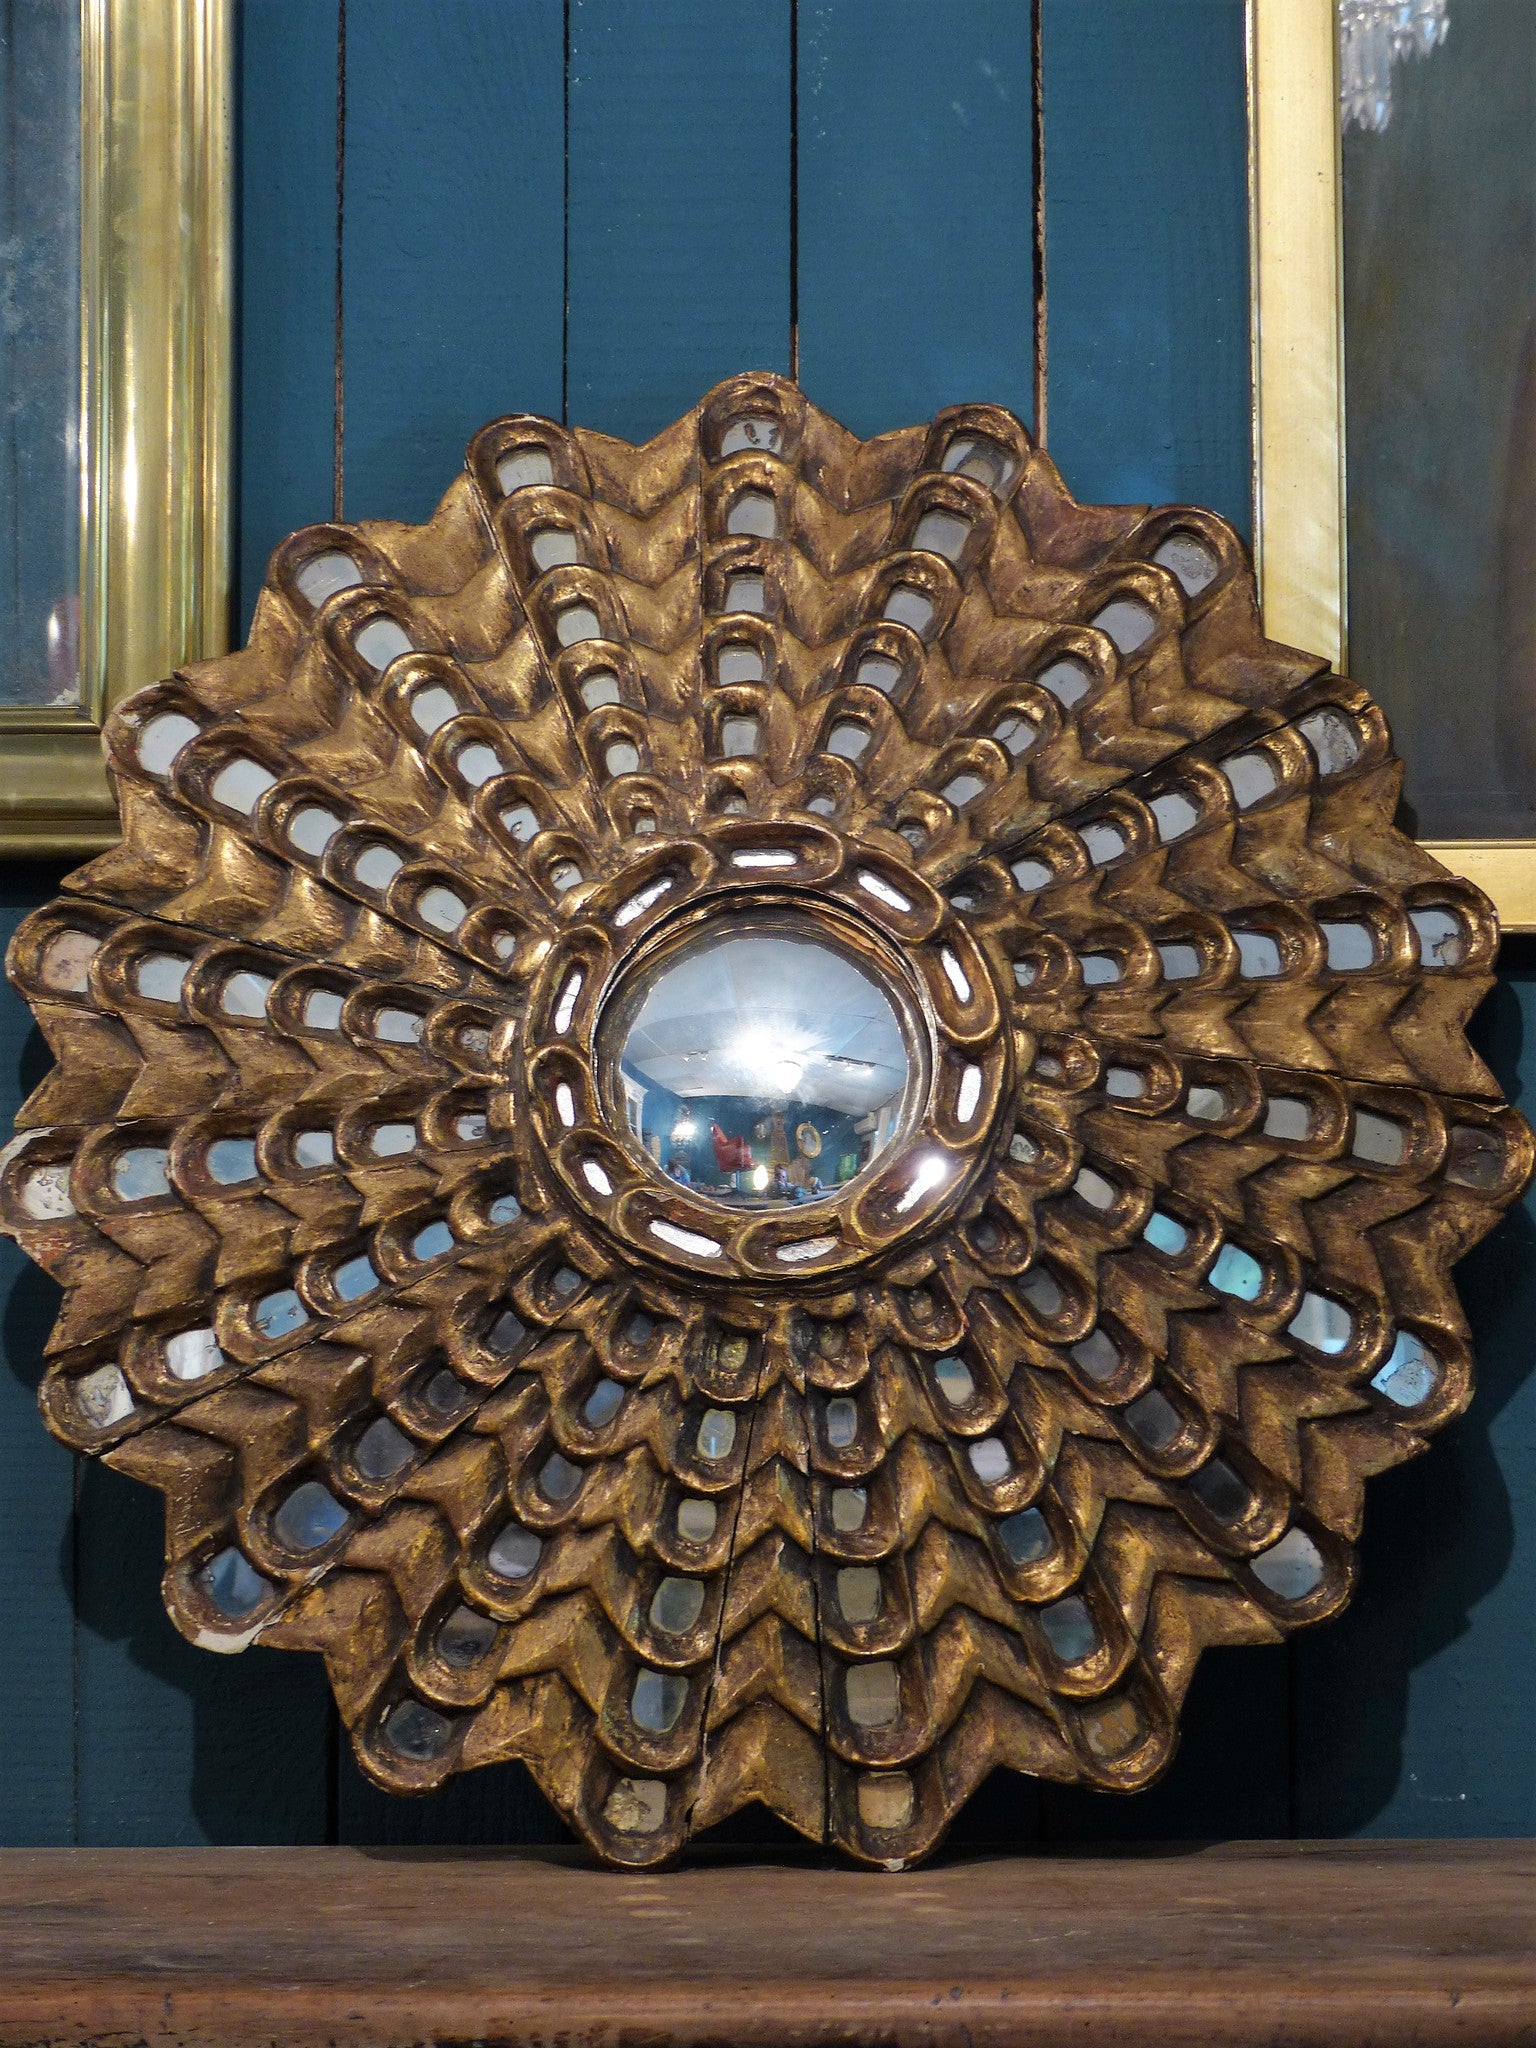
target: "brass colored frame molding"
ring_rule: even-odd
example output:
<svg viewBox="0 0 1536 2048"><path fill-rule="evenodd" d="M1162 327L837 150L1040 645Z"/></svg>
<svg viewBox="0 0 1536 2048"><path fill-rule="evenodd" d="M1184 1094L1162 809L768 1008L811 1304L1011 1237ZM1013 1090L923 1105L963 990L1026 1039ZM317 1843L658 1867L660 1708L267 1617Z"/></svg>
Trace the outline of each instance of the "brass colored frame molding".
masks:
<svg viewBox="0 0 1536 2048"><path fill-rule="evenodd" d="M1476 884L1495 903L1504 932L1536 932L1536 838L1480 841L1426 842L1426 849L1447 866Z"/></svg>
<svg viewBox="0 0 1536 2048"><path fill-rule="evenodd" d="M1249 0L1248 22L1255 548L1266 631L1280 641L1325 653L1341 669L1347 662L1347 487L1342 300L1342 189L1335 0ZM1505 931L1536 931L1536 840L1426 842L1427 850L1490 895Z"/></svg>
<svg viewBox="0 0 1536 2048"><path fill-rule="evenodd" d="M1346 651L1345 463L1341 303L1337 47L1334 0L1248 0L1250 218L1255 550L1266 630L1274 639L1325 655L1342 669Z"/></svg>
<svg viewBox="0 0 1536 2048"><path fill-rule="evenodd" d="M82 853L112 844L119 823L102 757L101 726L114 703L191 659L218 654L228 645L232 187L230 0L81 0L81 701L78 709L25 708L0 713L0 853Z"/></svg>

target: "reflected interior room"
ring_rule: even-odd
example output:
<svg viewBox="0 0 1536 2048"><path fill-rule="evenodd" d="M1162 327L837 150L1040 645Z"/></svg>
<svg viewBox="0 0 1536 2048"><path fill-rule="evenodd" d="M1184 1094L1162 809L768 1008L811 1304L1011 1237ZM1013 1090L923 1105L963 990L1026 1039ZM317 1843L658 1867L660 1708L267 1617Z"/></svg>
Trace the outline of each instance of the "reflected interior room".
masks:
<svg viewBox="0 0 1536 2048"><path fill-rule="evenodd" d="M617 1069L628 1134L669 1178L735 1207L811 1202L851 1182L885 1150L901 1127L913 1077L906 1037L891 994L818 931L787 932L781 917L770 930L734 921L724 932L706 932L669 955L632 998Z"/></svg>

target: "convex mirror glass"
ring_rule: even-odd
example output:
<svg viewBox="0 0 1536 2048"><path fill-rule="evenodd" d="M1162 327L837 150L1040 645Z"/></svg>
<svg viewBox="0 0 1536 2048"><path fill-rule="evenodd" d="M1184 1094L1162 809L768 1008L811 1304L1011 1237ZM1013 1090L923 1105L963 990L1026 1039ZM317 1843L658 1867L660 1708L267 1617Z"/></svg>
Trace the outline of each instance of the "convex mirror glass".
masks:
<svg viewBox="0 0 1536 2048"><path fill-rule="evenodd" d="M811 919L788 912L770 920L721 920L669 949L625 991L613 1031L605 1033L605 1093L612 1115L622 1115L630 1135L671 1180L736 1207L810 1202L838 1191L884 1152L903 1127L915 1077L907 1004L877 965L854 956Z"/></svg>

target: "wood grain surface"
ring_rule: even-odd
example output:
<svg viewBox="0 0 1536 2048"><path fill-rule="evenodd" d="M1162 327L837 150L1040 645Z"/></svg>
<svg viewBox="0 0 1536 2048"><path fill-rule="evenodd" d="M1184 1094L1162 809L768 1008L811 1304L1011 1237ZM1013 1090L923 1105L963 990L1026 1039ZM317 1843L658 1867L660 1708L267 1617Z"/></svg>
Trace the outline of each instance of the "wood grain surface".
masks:
<svg viewBox="0 0 1536 2048"><path fill-rule="evenodd" d="M1521 2043L1536 2040L1536 1851L1527 1845L1297 1844L1152 1850L1113 1861L1077 1856L956 1862L907 1878L833 1871L810 1859L753 1868L722 1861L644 1877L602 1874L573 1852L244 1851L12 1852L0 1857L0 2042L65 2044L109 2038L172 2044L465 2042L506 2044L829 2043L1004 2048L1004 2044L1340 2044Z"/></svg>

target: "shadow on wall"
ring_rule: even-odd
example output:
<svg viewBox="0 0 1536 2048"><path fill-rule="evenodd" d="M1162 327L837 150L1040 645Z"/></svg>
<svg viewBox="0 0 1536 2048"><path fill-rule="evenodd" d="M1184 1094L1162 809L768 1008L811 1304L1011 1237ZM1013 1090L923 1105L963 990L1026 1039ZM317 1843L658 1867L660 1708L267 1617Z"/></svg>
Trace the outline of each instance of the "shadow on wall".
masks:
<svg viewBox="0 0 1536 2048"><path fill-rule="evenodd" d="M1524 1722L1530 1675L1530 1588L1503 1587L1517 1548L1516 1504L1536 1501L1536 1435L1529 1418L1535 1389L1526 1387L1536 1355L1536 1222L1530 1193L1456 1269L1476 1354L1476 1389L1468 1413L1418 1460L1369 1483L1356 1601L1339 1624L1297 1642L1298 1824L1301 1833L1377 1832L1437 1836L1526 1833L1536 1824ZM1534 1108L1522 1078L1536 1006L1536 944L1526 937L1505 941L1501 978L1477 1014L1470 1037L1509 1098L1529 1116ZM1412 1676L1470 1635L1473 1639L1433 1681ZM1527 1536L1519 1570L1529 1573Z"/></svg>
<svg viewBox="0 0 1536 2048"><path fill-rule="evenodd" d="M0 1783L0 1844L77 1843L85 1845L215 1843L559 1841L568 1838L519 1765L479 1772L421 1800L392 1800L368 1787L349 1760L318 1656L254 1649L232 1659L196 1649L173 1629L160 1598L164 1540L161 1500L153 1491L87 1459L77 1464L47 1437L34 1400L61 1290L13 1245L0 1240L0 1334L7 1368L0 1395L0 1636L8 1646L0 1686L12 1730L24 1736L29 1719L51 1739L16 1742L33 1763L29 1783ZM52 1064L47 1044L10 987L0 982L0 1134ZM7 941L20 917L55 893L65 869L21 863L0 867L0 941Z"/></svg>

